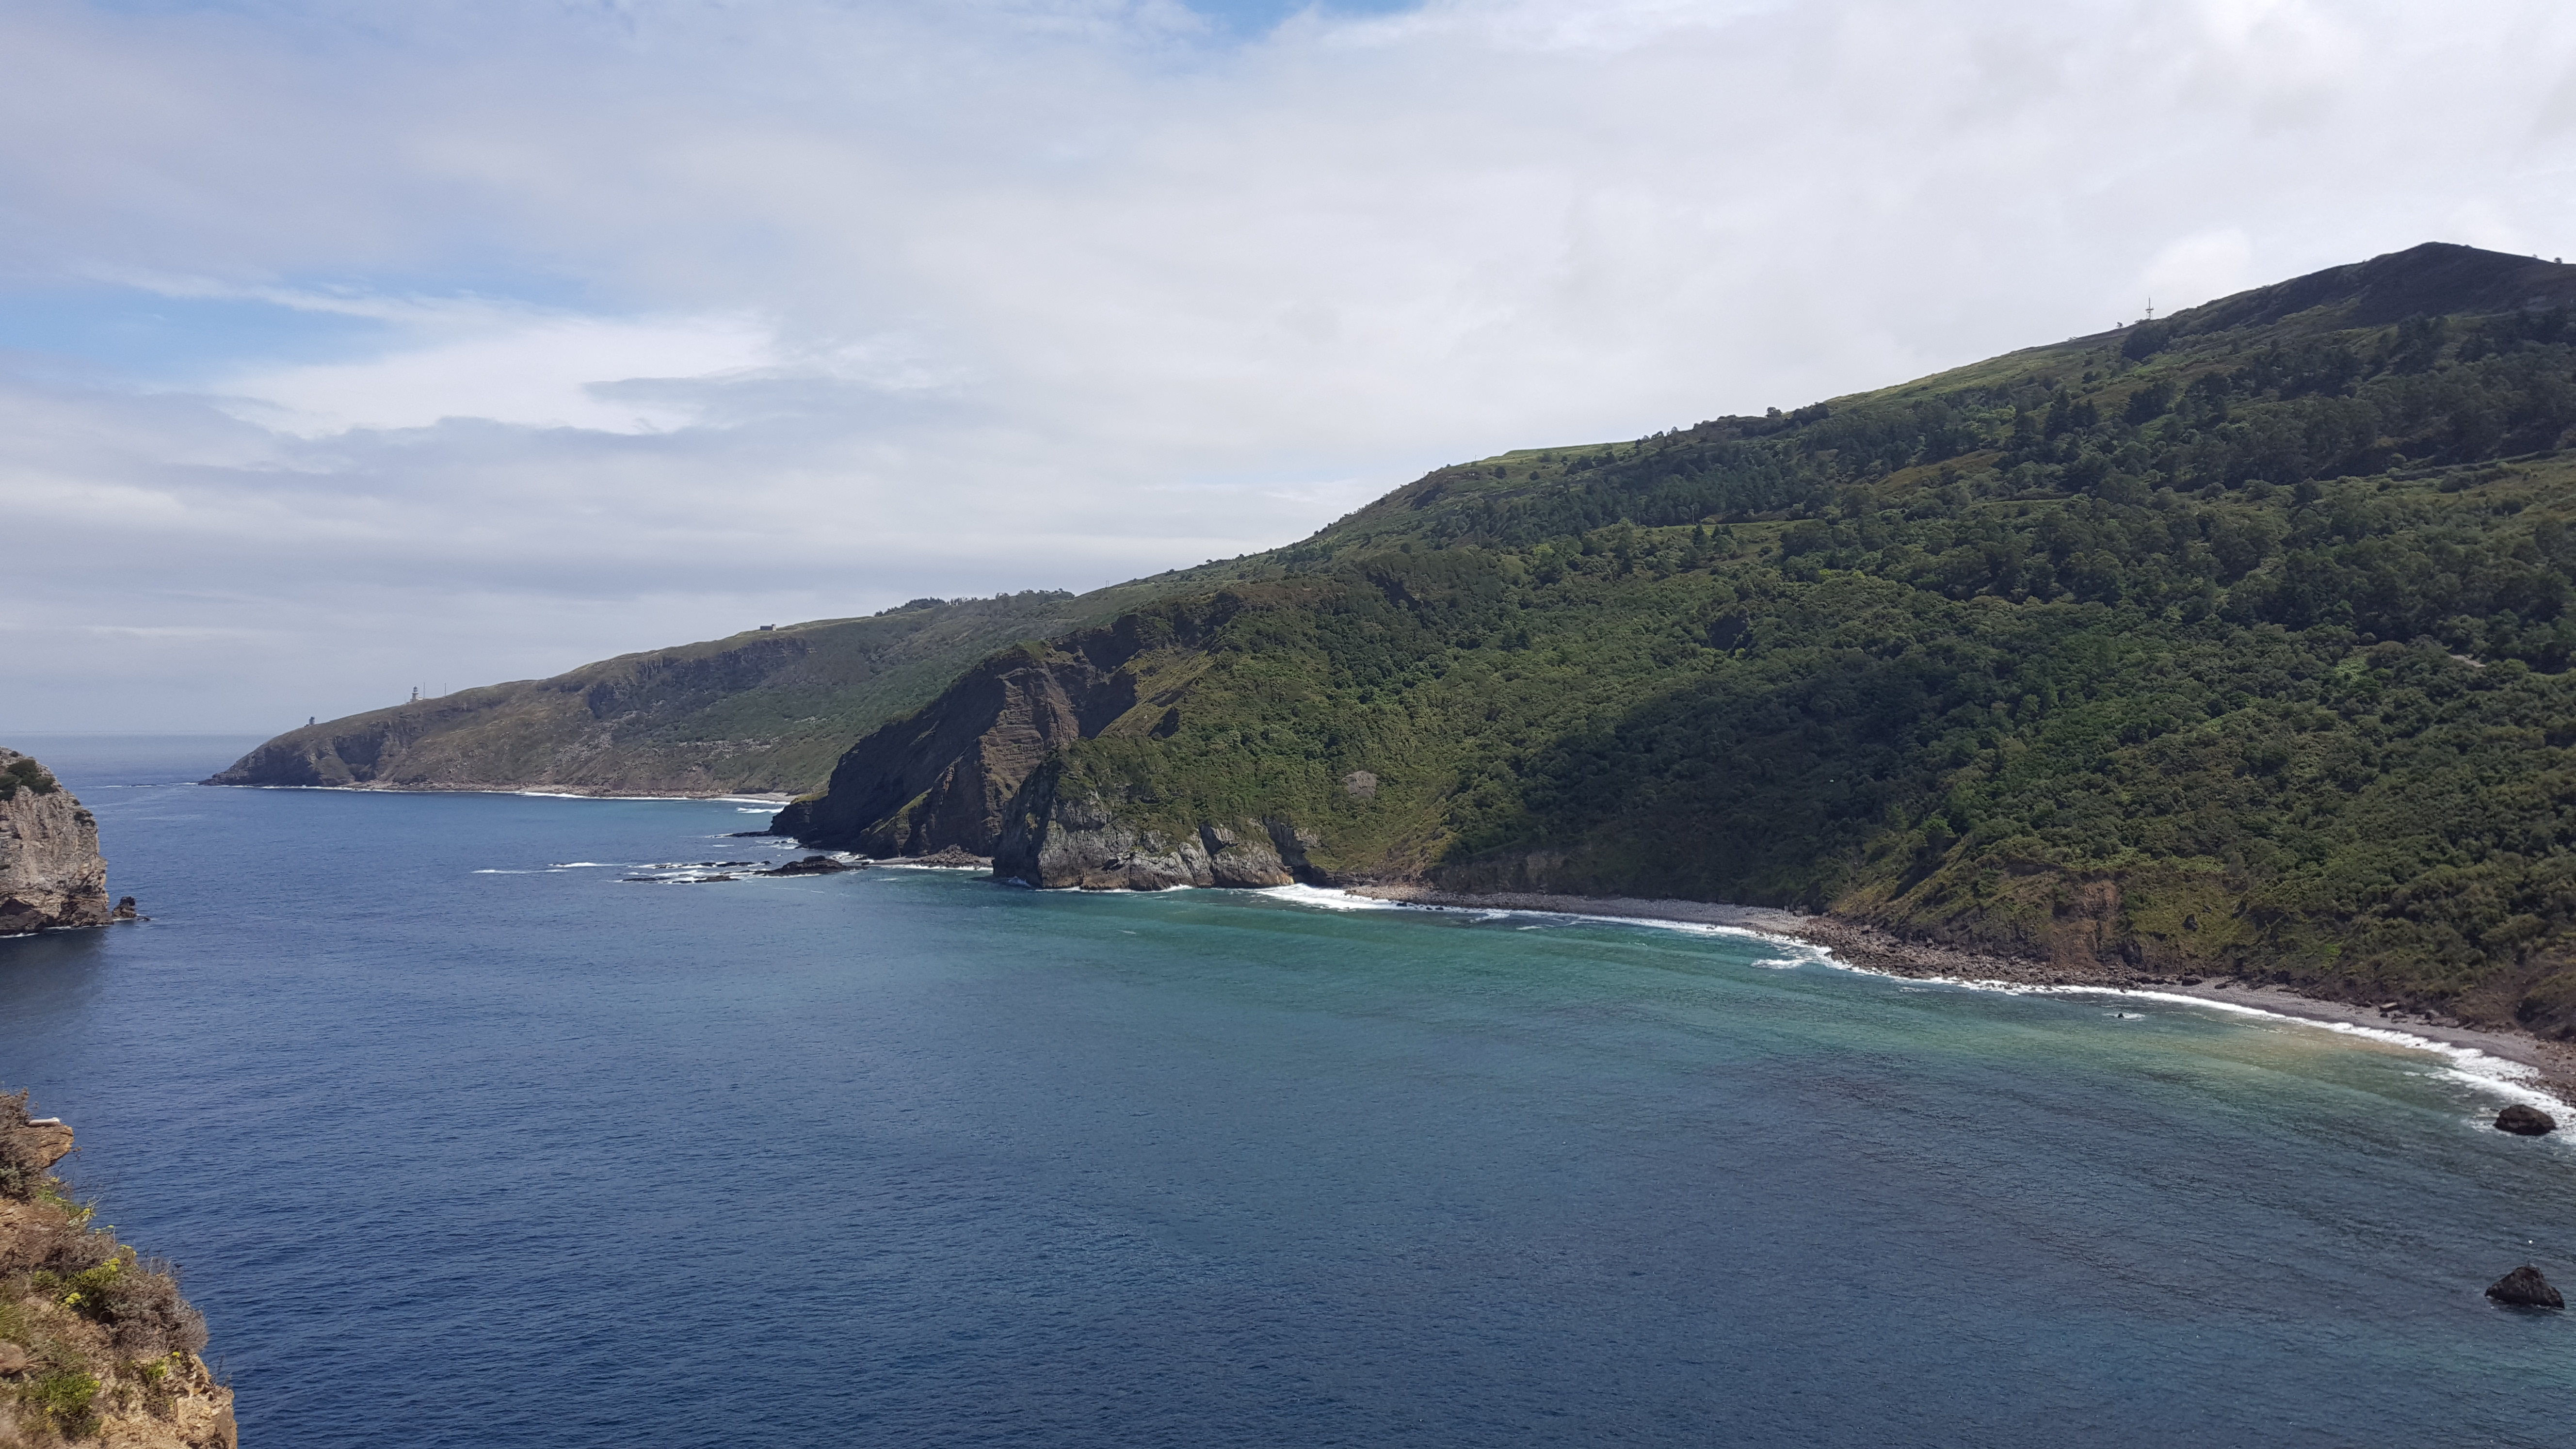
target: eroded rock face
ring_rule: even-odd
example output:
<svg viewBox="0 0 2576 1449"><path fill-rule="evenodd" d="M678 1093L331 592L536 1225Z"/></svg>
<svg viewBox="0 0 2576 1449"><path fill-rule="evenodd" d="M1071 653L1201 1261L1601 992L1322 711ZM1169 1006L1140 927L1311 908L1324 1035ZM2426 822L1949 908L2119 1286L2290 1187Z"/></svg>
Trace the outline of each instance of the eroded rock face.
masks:
<svg viewBox="0 0 2576 1449"><path fill-rule="evenodd" d="M1059 748L1115 730L1145 737L1167 737L1179 719L1169 695L1145 700L1141 680L1162 662L1187 653L1240 607L1240 600L1222 596L1186 609L1150 609L1040 645L1021 645L987 657L921 710L865 736L841 756L823 793L793 803L775 818L772 831L814 846L879 857L923 857L951 847L976 856L995 854L1018 792Z"/></svg>
<svg viewBox="0 0 2576 1449"><path fill-rule="evenodd" d="M2486 1297L2508 1306L2539 1307L2556 1309L2564 1307L2563 1297L2534 1266L2526 1265L2513 1270L2486 1290Z"/></svg>
<svg viewBox="0 0 2576 1449"><path fill-rule="evenodd" d="M2549 1114L2526 1104L2517 1103L2508 1106L2499 1112L2494 1124L2497 1130L2517 1135L2530 1136L2546 1135L2556 1129L2557 1123Z"/></svg>
<svg viewBox="0 0 2576 1449"><path fill-rule="evenodd" d="M47 1172L67 1154L75 1143L72 1129L58 1120L26 1118L19 1113L0 1110L0 1169L13 1169L22 1174Z"/></svg>
<svg viewBox="0 0 2576 1449"><path fill-rule="evenodd" d="M772 831L814 845L884 857L927 855L950 846L976 855L992 849L1013 794L1056 746L1087 737L1135 703L1132 684L1081 653L1034 656L1017 654L986 662L949 690L932 709L888 725L855 744L837 764L823 797L794 803L776 817Z"/></svg>
<svg viewBox="0 0 2576 1449"><path fill-rule="evenodd" d="M1135 823L1091 789L1069 797L1051 770L1033 777L1014 802L993 857L996 874L1044 888L1159 890L1177 886L1266 887L1296 883L1306 871L1305 852L1315 841L1281 820L1207 822L1185 833Z"/></svg>
<svg viewBox="0 0 2576 1449"><path fill-rule="evenodd" d="M105 889L106 865L99 852L95 818L37 762L17 751L0 747L0 936L64 927L101 925L117 917Z"/></svg>

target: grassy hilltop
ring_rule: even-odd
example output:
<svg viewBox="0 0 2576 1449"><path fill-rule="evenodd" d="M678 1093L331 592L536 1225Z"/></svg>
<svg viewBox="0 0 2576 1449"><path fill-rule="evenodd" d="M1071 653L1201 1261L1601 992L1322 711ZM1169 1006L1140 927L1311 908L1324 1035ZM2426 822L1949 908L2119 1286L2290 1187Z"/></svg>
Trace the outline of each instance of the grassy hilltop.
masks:
<svg viewBox="0 0 2576 1449"><path fill-rule="evenodd" d="M1272 822L1307 877L1797 904L1929 940L2076 963L2256 974L2367 997L2398 996L2561 1033L2576 1027L2576 633L2576 352L2576 267L2431 245L2233 297L2157 322L2029 350L1880 392L1609 444L1520 451L1435 472L1299 544L1245 561L1095 628L985 662L983 680L860 743L834 778L871 779L879 828L919 805L885 796L892 753L975 729L992 680L1046 675L1079 706L1015 794L1025 830L1032 801L1091 801L1145 850L1230 822Z"/></svg>

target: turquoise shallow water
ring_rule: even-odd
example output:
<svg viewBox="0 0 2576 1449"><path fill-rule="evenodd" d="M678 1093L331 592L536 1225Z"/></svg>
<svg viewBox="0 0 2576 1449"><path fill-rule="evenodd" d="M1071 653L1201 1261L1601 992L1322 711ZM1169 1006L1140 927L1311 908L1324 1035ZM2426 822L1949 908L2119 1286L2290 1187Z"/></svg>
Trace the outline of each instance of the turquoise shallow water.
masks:
<svg viewBox="0 0 2576 1449"><path fill-rule="evenodd" d="M2482 1286L2523 1260L2576 1282L2576 1148L2487 1130L2497 1098L2434 1057L2196 1007L1932 987L1835 970L1754 939L1548 918L1317 909L1257 894L1043 895L932 872L674 886L628 882L626 866L775 855L735 804L210 790L181 784L238 754L238 741L31 741L99 813L118 890L142 896L149 924L0 943L0 1074L80 1129L76 1172L127 1236L181 1260L238 1390L246 1443L276 1445L2566 1444L2576 1395L2576 1326L2486 1304Z"/></svg>

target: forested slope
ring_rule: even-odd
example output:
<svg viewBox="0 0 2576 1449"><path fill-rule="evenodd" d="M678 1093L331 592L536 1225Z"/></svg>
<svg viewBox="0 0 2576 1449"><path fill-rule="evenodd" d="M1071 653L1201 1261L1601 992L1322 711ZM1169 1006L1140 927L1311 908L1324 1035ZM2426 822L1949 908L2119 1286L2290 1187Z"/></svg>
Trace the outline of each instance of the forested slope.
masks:
<svg viewBox="0 0 2576 1449"><path fill-rule="evenodd" d="M993 701L1063 696L1069 707L1034 758L999 812L954 811L910 845L966 844L1038 883L1141 884L1296 876L1801 904L1929 939L2089 965L2251 973L2565 1030L2576 1025L2576 689L2570 675L2576 511L2576 268L2438 245L2298 279L2146 325L2024 352L1884 392L1607 445L1531 450L1435 472L1307 541L1238 567L1235 581L986 663L982 692L962 689L860 744L834 775L877 782L869 819L816 800L787 823L854 843L918 803L891 797L891 748L1010 734Z"/></svg>

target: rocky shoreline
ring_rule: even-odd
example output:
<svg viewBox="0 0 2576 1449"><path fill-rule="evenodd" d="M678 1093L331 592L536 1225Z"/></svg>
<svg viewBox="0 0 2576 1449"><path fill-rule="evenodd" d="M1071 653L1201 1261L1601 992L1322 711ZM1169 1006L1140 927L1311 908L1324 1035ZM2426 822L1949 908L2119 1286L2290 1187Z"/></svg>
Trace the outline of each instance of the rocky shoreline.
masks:
<svg viewBox="0 0 2576 1449"><path fill-rule="evenodd" d="M1527 910L1723 926L1805 941L1860 969L1887 975L1982 985L2154 991L2315 1022L2396 1032L2530 1066L2539 1074L2530 1084L2564 1102L2576 1105L2576 1044L2543 1039L2528 1032L2475 1025L2399 1004L2363 1005L2303 994L2291 986L2225 977L2167 977L2123 967L2074 965L1962 950L1904 939L1864 923L1779 909L1693 901L1519 893L1460 893L1407 885L1361 885L1348 888L1353 895L1405 903L1463 908Z"/></svg>

